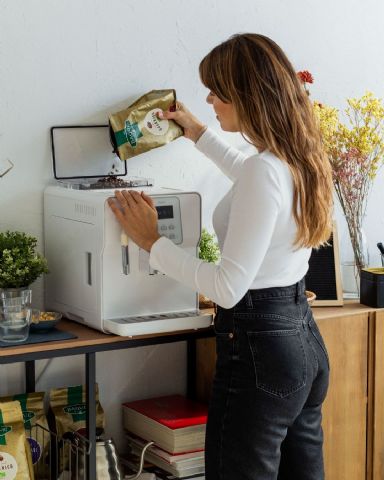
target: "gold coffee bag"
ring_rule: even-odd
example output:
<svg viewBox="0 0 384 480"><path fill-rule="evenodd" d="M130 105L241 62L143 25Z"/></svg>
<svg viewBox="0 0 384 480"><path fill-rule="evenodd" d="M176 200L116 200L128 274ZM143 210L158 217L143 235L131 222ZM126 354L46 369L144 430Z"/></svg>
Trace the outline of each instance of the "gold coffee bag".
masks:
<svg viewBox="0 0 384 480"><path fill-rule="evenodd" d="M111 139L115 153L117 153L121 160L125 160L155 148L160 147L183 135L183 129L171 120L159 119L156 113L162 110L167 110L176 105L176 92L172 89L167 90L153 90L141 97L126 109L110 116L109 119L111 134Z"/></svg>
<svg viewBox="0 0 384 480"><path fill-rule="evenodd" d="M22 410L18 401L0 403L0 480L34 480L31 453L30 447L25 434Z"/></svg>
<svg viewBox="0 0 384 480"><path fill-rule="evenodd" d="M47 430L49 429L44 409L44 392L33 392L1 398L0 402L19 401L23 416L25 432L31 449L32 460L35 470L38 474L39 479L49 478L49 460L50 436ZM36 423L37 423L45 428L36 427Z"/></svg>
<svg viewBox="0 0 384 480"><path fill-rule="evenodd" d="M64 438L70 441L73 431L85 437L86 433L86 393L85 386L81 385L50 390L50 409L54 416L55 424L55 429L59 440ZM98 387L96 384L96 427L104 428L105 424L103 410L99 402L98 393ZM63 448L63 452L60 455L60 472L67 467L69 460L69 452L67 448Z"/></svg>

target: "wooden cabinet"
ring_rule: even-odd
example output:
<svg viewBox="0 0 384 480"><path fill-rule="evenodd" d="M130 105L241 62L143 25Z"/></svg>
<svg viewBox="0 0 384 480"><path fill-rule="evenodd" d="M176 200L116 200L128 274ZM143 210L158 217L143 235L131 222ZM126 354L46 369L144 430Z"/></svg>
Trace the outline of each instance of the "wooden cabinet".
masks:
<svg viewBox="0 0 384 480"><path fill-rule="evenodd" d="M331 366L329 391L323 407L324 455L326 478L330 480L365 480L366 464L367 412L368 404L367 399L368 377L368 347L369 313L350 314L334 317L328 317L325 312L315 312L316 320L327 347Z"/></svg>
<svg viewBox="0 0 384 480"><path fill-rule="evenodd" d="M369 400L368 409L368 426L367 449L368 453L367 462L367 479L372 480L384 480L384 310L378 310L371 315L370 346L369 392L368 396Z"/></svg>
<svg viewBox="0 0 384 480"><path fill-rule="evenodd" d="M317 307L312 310L327 347L331 366L329 391L323 409L324 455L327 480L383 480L384 476L384 311L372 309L356 303L348 303L342 307ZM214 339L203 339L198 341L197 350L197 397L208 401L212 376L214 371L215 353Z"/></svg>

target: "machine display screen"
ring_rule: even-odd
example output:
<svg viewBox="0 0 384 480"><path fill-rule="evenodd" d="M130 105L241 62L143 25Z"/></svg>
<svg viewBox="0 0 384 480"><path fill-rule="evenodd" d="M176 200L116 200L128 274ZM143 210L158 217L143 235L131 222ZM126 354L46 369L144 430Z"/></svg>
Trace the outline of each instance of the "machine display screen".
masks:
<svg viewBox="0 0 384 480"><path fill-rule="evenodd" d="M164 206L157 206L156 209L158 213L158 219L165 219L174 218L173 207L172 205L166 205Z"/></svg>

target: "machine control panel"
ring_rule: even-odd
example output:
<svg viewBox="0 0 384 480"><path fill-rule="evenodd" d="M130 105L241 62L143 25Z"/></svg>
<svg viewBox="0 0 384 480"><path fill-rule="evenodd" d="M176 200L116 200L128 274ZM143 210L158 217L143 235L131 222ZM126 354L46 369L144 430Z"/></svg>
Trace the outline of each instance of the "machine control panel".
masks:
<svg viewBox="0 0 384 480"><path fill-rule="evenodd" d="M160 235L168 238L176 244L180 244L183 242L182 229L180 206L180 199L176 196L161 196L153 198L158 215L158 231Z"/></svg>

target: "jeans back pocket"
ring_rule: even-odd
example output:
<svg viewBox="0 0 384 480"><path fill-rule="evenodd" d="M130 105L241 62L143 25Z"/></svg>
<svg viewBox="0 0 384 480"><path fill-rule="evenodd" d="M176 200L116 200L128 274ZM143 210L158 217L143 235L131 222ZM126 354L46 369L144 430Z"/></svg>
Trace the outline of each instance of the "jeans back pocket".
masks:
<svg viewBox="0 0 384 480"><path fill-rule="evenodd" d="M254 365L256 380L256 387L273 395L283 398L298 391L305 386L307 374L307 361L301 334L298 328L293 329L251 332L247 332L248 340L252 355Z"/></svg>

